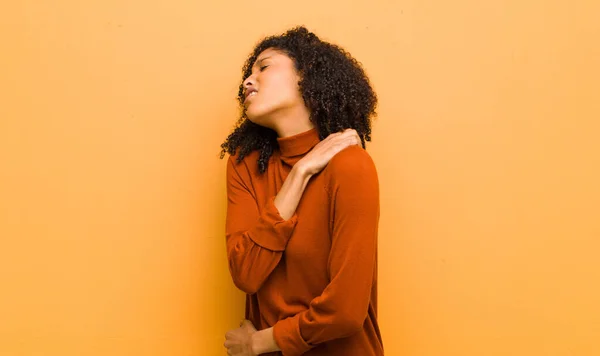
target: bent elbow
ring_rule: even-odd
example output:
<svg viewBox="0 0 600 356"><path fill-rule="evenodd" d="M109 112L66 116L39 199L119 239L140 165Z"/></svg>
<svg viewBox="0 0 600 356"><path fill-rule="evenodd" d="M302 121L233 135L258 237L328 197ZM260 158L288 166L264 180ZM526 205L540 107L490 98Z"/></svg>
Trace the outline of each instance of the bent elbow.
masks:
<svg viewBox="0 0 600 356"><path fill-rule="evenodd" d="M242 273L236 269L233 265L230 264L230 273L232 277L234 285L239 289L247 294L252 295L256 293L260 287L260 283L247 274L246 273Z"/></svg>
<svg viewBox="0 0 600 356"><path fill-rule="evenodd" d="M238 278L234 278L233 280L236 287L247 294L252 295L256 293L258 291L259 287L258 285L250 283L247 282L242 279Z"/></svg>
<svg viewBox="0 0 600 356"><path fill-rule="evenodd" d="M367 317L365 314L354 312L340 312L334 319L333 324L337 327L340 337L347 337L357 333L358 332L363 329L364 323Z"/></svg>

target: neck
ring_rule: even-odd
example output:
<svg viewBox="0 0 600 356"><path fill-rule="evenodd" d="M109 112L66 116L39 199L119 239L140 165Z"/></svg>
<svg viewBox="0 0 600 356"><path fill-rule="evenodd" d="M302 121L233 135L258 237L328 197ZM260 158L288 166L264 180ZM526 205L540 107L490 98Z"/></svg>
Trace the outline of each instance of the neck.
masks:
<svg viewBox="0 0 600 356"><path fill-rule="evenodd" d="M279 127L274 130L278 133L278 137L283 138L293 136L310 130L315 127L311 122L307 120L307 122L298 122L290 123L290 125L280 125L284 127Z"/></svg>
<svg viewBox="0 0 600 356"><path fill-rule="evenodd" d="M283 138L296 135L307 131L314 128L314 124L310 121L310 113L304 105L294 110L287 111L278 117L271 120L274 124L273 130L277 132L279 138Z"/></svg>

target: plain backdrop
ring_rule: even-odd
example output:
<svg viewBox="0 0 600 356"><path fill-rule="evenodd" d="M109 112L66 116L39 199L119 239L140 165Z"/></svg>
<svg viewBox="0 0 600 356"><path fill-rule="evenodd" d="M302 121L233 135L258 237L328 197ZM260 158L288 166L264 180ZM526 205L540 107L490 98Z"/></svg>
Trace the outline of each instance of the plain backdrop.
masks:
<svg viewBox="0 0 600 356"><path fill-rule="evenodd" d="M236 98L243 61L261 38L300 24L349 50L364 66L381 100L369 150L378 168L381 192L379 275L379 312L387 356L600 356L600 142L600 30L598 1L506 0L309 1L259 1L21 0L0 4L0 356L224 356L224 334L243 318L244 297L230 281L225 254L225 161L219 159L220 146L238 118Z"/></svg>

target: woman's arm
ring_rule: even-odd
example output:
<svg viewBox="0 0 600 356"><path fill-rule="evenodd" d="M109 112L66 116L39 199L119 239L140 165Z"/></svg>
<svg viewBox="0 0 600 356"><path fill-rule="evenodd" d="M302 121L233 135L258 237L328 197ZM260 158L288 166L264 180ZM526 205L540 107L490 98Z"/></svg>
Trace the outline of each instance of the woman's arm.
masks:
<svg viewBox="0 0 600 356"><path fill-rule="evenodd" d="M268 353L272 352L281 351L274 338L273 331L273 327L265 329L256 332L252 335L251 344L252 351L257 355Z"/></svg>
<svg viewBox="0 0 600 356"><path fill-rule="evenodd" d="M301 165L295 165L290 172L276 197L274 201L275 206L278 210L282 218L287 220L294 215L302 195L312 175L307 172Z"/></svg>
<svg viewBox="0 0 600 356"><path fill-rule="evenodd" d="M271 332L276 345L287 355L292 356L301 355L320 343L350 336L361 330L368 313L376 270L377 235L379 214L379 193L377 176L374 164L366 152L359 148L349 148L333 159L328 168L330 185L329 190L334 210L332 241L328 266L330 282L321 294L311 301L307 310L276 323ZM265 340L269 333L264 335L256 335L257 339Z"/></svg>
<svg viewBox="0 0 600 356"><path fill-rule="evenodd" d="M278 194L267 201L260 214L255 199L245 183L250 179L244 168L236 165L232 156L228 159L227 174L227 192L228 198L226 228L226 240L229 268L234 284L243 291L249 294L255 294L279 262L282 254L295 226L297 219L295 212L300 199L310 177L299 168L291 171Z"/></svg>
<svg viewBox="0 0 600 356"><path fill-rule="evenodd" d="M334 133L319 143L303 158L295 164L277 195L269 199L259 215L255 199L247 186L250 178L248 170L235 164L235 157L229 157L227 168L227 192L228 198L226 228L226 241L230 272L235 285L248 294L255 294L279 262L297 221L296 209L310 178L324 168L333 156L346 147L361 143L355 130L348 129L343 133Z"/></svg>

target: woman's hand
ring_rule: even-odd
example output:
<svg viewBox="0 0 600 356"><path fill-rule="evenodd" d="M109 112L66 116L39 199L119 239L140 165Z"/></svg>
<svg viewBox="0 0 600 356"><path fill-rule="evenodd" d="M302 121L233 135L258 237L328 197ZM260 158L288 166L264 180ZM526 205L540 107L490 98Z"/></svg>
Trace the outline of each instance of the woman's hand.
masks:
<svg viewBox="0 0 600 356"><path fill-rule="evenodd" d="M224 345L227 349L227 354L231 356L255 356L258 354L254 352L252 342L252 335L257 332L257 331L253 324L248 320L244 320L241 324L239 328L231 330L226 333L226 340Z"/></svg>
<svg viewBox="0 0 600 356"><path fill-rule="evenodd" d="M326 166L333 156L345 148L352 145L360 145L361 143L360 137L354 129L347 129L343 131L331 134L326 138L315 146L311 151L295 165L300 165L303 172L311 176L321 171Z"/></svg>

